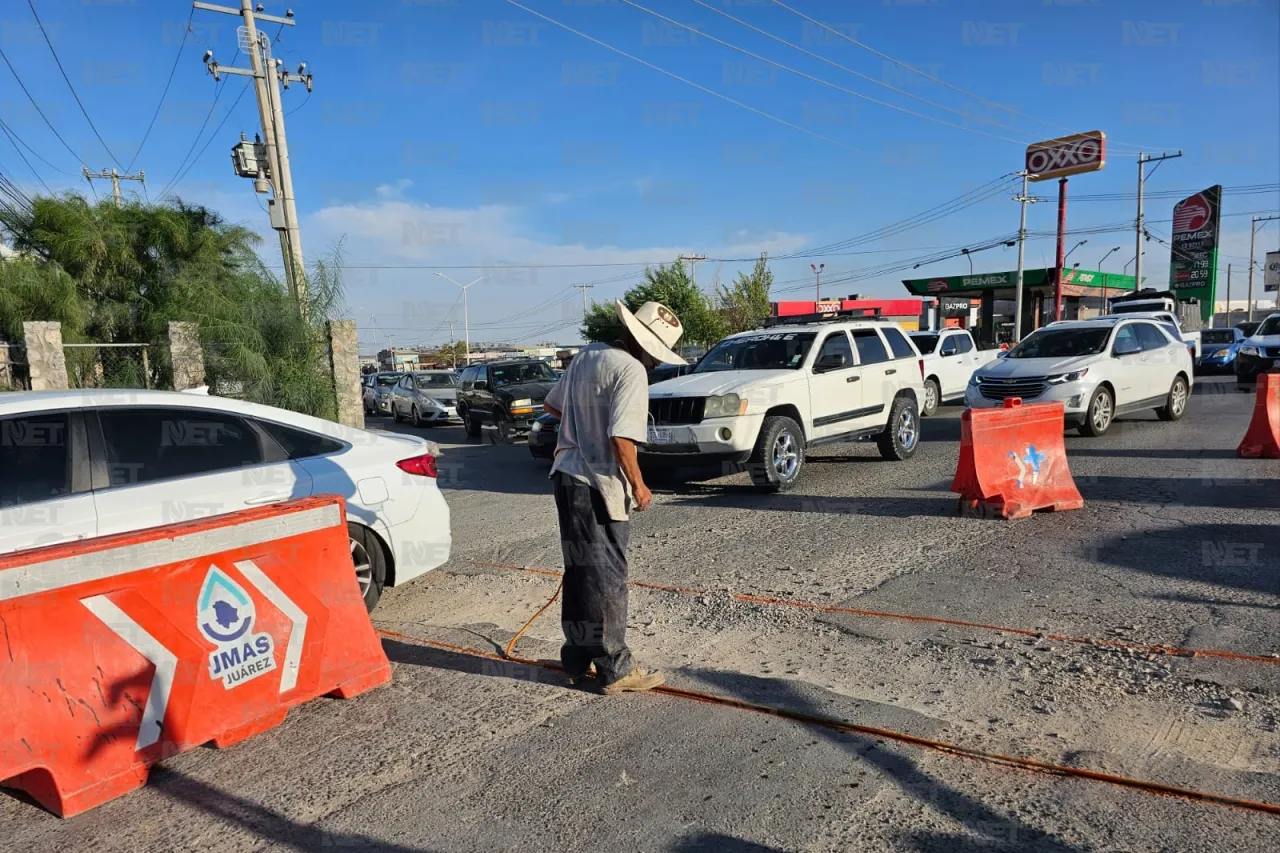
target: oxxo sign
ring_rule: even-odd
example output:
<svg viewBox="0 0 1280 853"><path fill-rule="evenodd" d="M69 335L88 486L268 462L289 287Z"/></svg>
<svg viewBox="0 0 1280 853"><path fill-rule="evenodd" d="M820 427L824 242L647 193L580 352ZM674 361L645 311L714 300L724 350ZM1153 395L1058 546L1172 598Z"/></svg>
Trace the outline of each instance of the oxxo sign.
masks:
<svg viewBox="0 0 1280 853"><path fill-rule="evenodd" d="M1039 181L1060 178L1080 173L1101 170L1105 164L1105 133L1099 130L1032 144L1027 147L1025 157L1025 168L1030 174L1030 180Z"/></svg>

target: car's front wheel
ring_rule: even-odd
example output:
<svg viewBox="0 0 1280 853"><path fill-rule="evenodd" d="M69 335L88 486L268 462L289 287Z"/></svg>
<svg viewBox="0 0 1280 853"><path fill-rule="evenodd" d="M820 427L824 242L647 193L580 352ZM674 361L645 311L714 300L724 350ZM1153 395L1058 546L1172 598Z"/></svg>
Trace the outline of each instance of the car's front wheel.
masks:
<svg viewBox="0 0 1280 853"><path fill-rule="evenodd" d="M387 560L382 544L370 529L354 522L348 522L350 548L354 571L367 611L372 612L378 603L385 585Z"/></svg>
<svg viewBox="0 0 1280 853"><path fill-rule="evenodd" d="M1101 436L1109 430L1113 422L1114 416L1114 399L1110 390L1104 386L1100 386L1095 391L1089 402L1084 423L1080 426L1079 430L1082 435L1093 437Z"/></svg>
<svg viewBox="0 0 1280 853"><path fill-rule="evenodd" d="M466 436L473 438L480 437L482 428L479 420L468 410L463 414Z"/></svg>
<svg viewBox="0 0 1280 853"><path fill-rule="evenodd" d="M784 416L771 416L764 419L748 467L749 474L754 485L761 490L770 492L785 491L795 484L804 462L804 445L802 432L796 421Z"/></svg>
<svg viewBox="0 0 1280 853"><path fill-rule="evenodd" d="M925 381L924 387L923 406L920 412L921 416L928 417L935 414L941 402L939 382L935 379L931 377Z"/></svg>
<svg viewBox="0 0 1280 853"><path fill-rule="evenodd" d="M1177 421L1183 416L1189 398L1190 390L1187 380L1184 376L1180 375L1175 378L1168 395L1165 406L1161 407L1156 410L1159 418L1164 421Z"/></svg>

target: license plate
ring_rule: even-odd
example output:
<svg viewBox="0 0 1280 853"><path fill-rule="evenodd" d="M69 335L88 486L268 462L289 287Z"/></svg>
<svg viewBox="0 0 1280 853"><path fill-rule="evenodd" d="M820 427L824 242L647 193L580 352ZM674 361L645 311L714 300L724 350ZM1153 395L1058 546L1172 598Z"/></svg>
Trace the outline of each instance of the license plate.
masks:
<svg viewBox="0 0 1280 853"><path fill-rule="evenodd" d="M671 429L650 426L648 429L648 443L653 444L673 444L678 443L679 439Z"/></svg>

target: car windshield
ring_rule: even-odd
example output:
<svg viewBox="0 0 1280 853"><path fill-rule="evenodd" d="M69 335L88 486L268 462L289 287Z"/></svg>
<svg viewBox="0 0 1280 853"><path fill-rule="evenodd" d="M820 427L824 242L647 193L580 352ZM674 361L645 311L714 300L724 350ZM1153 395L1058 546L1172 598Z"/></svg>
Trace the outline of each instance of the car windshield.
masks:
<svg viewBox="0 0 1280 853"><path fill-rule="evenodd" d="M1009 351L1006 358L1067 358L1101 353L1105 347L1111 332L1111 325L1098 328L1051 329L1039 329Z"/></svg>
<svg viewBox="0 0 1280 853"><path fill-rule="evenodd" d="M392 386L398 383L402 375L403 374L379 374L376 378L376 384L381 387L385 387Z"/></svg>
<svg viewBox="0 0 1280 853"><path fill-rule="evenodd" d="M1235 334L1233 330L1204 330L1201 335L1201 341L1205 344L1229 344L1235 342Z"/></svg>
<svg viewBox="0 0 1280 853"><path fill-rule="evenodd" d="M937 345L939 337L937 334L910 334L909 336L914 343L921 354L928 354L933 352Z"/></svg>
<svg viewBox="0 0 1280 853"><path fill-rule="evenodd" d="M450 388L458 386L458 379L456 374L448 373L436 373L432 374L420 374L415 377L416 381L416 387L420 389L439 388Z"/></svg>
<svg viewBox="0 0 1280 853"><path fill-rule="evenodd" d="M722 340L701 360L693 372L697 373L730 370L756 370L795 369L800 367L816 337L816 333L773 332L747 335Z"/></svg>
<svg viewBox="0 0 1280 853"><path fill-rule="evenodd" d="M496 366L490 368L494 387L498 388L510 385L533 381L553 381L556 377L551 368L544 362L531 363Z"/></svg>
<svg viewBox="0 0 1280 853"><path fill-rule="evenodd" d="M1255 334L1259 336L1265 336L1280 335L1280 315L1273 315L1264 320L1258 328Z"/></svg>

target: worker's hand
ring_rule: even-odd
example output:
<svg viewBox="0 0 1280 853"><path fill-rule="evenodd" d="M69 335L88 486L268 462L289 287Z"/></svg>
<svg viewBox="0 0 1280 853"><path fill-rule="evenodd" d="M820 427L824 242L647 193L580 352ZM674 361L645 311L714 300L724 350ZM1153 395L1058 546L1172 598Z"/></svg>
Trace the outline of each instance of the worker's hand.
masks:
<svg viewBox="0 0 1280 853"><path fill-rule="evenodd" d="M652 493L644 483L638 483L634 489L634 494L637 511L646 511L651 506L652 500Z"/></svg>

